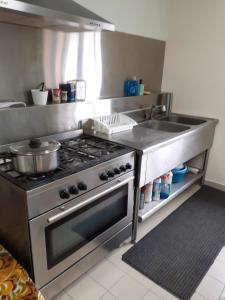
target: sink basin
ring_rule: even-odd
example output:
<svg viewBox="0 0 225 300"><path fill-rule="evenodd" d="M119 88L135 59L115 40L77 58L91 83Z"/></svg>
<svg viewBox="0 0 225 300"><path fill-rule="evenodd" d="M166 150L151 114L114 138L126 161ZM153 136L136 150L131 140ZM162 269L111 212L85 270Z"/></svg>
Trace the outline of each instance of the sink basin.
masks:
<svg viewBox="0 0 225 300"><path fill-rule="evenodd" d="M172 116L169 116L165 118L163 118L163 120L169 122L173 122L182 124L193 125L198 125L202 124L206 122L206 120L199 119L195 118L179 116L175 115L170 115Z"/></svg>
<svg viewBox="0 0 225 300"><path fill-rule="evenodd" d="M161 121L152 120L145 122L140 125L139 126L151 129L167 132L175 132L173 133L185 131L189 129L190 129L190 127L178 124L176 124L170 123L166 121L167 122Z"/></svg>

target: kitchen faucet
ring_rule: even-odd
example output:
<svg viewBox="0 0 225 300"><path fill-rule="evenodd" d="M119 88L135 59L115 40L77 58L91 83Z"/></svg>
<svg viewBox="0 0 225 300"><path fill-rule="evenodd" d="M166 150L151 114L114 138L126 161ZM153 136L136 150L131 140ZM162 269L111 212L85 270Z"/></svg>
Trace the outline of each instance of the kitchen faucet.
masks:
<svg viewBox="0 0 225 300"><path fill-rule="evenodd" d="M148 119L153 119L154 114L157 110L158 111L160 112L158 113L167 112L166 106L164 105L154 105L154 107L153 105L151 109L150 118Z"/></svg>

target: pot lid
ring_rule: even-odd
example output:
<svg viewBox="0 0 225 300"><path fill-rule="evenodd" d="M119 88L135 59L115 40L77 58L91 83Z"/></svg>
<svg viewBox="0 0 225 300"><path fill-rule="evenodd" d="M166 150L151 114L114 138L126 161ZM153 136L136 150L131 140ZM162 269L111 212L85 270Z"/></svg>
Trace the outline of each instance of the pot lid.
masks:
<svg viewBox="0 0 225 300"><path fill-rule="evenodd" d="M32 139L27 142L19 144L13 145L15 146L10 146L10 150L13 154L22 155L37 155L48 154L56 151L60 148L61 144L58 142L54 140L47 141L43 141L39 139Z"/></svg>

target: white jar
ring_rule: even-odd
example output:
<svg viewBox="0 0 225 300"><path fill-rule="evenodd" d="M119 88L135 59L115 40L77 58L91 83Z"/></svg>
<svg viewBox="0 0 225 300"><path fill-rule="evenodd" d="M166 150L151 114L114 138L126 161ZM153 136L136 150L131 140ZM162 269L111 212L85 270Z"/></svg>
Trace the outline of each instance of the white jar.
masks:
<svg viewBox="0 0 225 300"><path fill-rule="evenodd" d="M47 103L48 95L48 91L41 91L37 89L33 89L35 90L31 90L33 101L35 105L46 105Z"/></svg>

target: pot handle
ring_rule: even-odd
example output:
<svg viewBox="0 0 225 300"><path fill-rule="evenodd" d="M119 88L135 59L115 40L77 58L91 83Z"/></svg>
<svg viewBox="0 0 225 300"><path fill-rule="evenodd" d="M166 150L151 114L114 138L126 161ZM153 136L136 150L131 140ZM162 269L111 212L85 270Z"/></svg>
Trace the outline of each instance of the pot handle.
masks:
<svg viewBox="0 0 225 300"><path fill-rule="evenodd" d="M16 156L16 155L10 152L4 152L0 154L0 158L5 159L11 159Z"/></svg>
<svg viewBox="0 0 225 300"><path fill-rule="evenodd" d="M41 140L39 139L32 139L31 141L30 139L29 146L34 149L35 149L40 147L41 145Z"/></svg>

